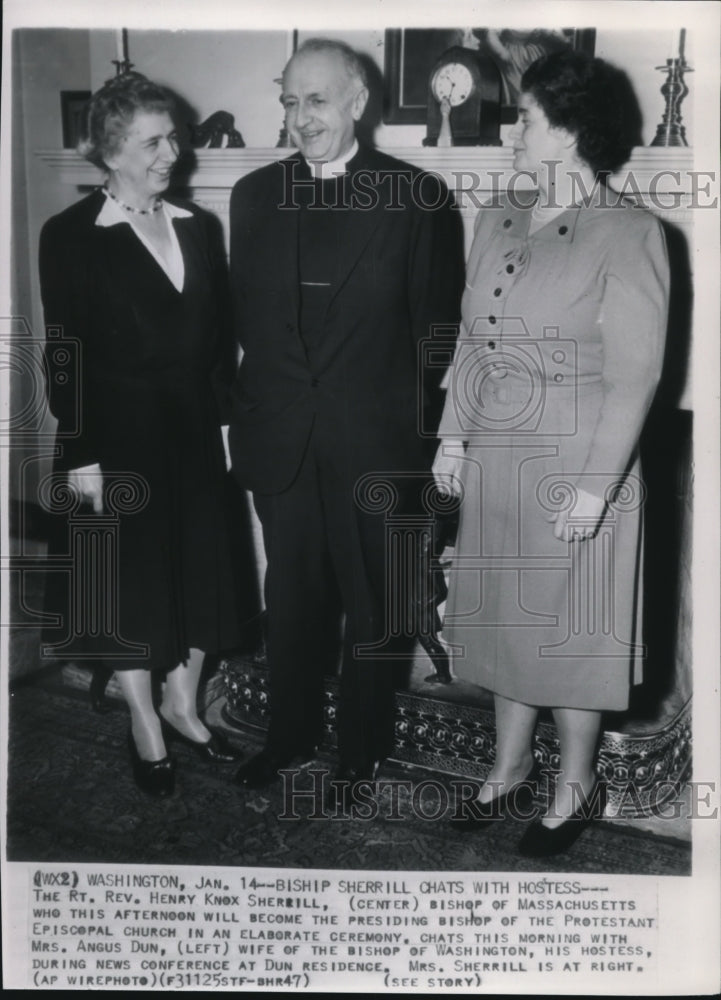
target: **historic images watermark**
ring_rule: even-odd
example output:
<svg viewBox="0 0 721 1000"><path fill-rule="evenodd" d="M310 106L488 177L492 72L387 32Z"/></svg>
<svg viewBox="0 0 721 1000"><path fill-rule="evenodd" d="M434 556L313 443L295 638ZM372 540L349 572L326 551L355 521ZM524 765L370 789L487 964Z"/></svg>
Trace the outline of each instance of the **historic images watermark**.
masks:
<svg viewBox="0 0 721 1000"><path fill-rule="evenodd" d="M309 209L368 211L402 211L408 202L424 211L435 211L448 204L459 210L512 208L529 210L529 192L537 186L536 172L525 170L486 169L482 172L466 169L449 169L445 176L432 170L420 171L402 167L382 171L365 169L337 176L335 184L321 184L312 178L300 175L299 161L291 159L278 163L285 174L285 198L278 208L297 211L303 202ZM714 193L718 180L715 170L674 170L666 167L641 178L632 168L615 176L598 177L590 189L581 173L572 171L568 174L571 184L571 204L588 205L606 209L623 209L630 203L654 211L667 212L679 209L718 209L719 199ZM548 169L550 182L536 204L541 208L563 208L555 199L554 175L561 161L544 161ZM453 194L449 201L449 187Z"/></svg>
<svg viewBox="0 0 721 1000"><path fill-rule="evenodd" d="M277 818L286 821L306 819L344 822L349 820L405 822L415 820L430 823L455 821L480 817L480 806L477 800L479 782L465 778L425 778L419 781L400 779L363 780L352 783L335 779L327 768L304 767L279 771L283 784L283 807ZM719 809L713 803L718 795L716 782L688 781L689 795L680 798L673 782L658 782L651 794L653 815L663 821L719 819ZM509 794L506 808L496 814L482 813L490 822L531 821L540 814L539 802L543 801L545 817L554 818L554 811L546 809L547 779L529 780L519 782ZM600 795L593 795L589 801L580 785L571 784L574 805L582 818L619 819L636 816L639 797L633 783L629 782L622 795L604 809ZM346 793L330 798L328 793L332 788Z"/></svg>

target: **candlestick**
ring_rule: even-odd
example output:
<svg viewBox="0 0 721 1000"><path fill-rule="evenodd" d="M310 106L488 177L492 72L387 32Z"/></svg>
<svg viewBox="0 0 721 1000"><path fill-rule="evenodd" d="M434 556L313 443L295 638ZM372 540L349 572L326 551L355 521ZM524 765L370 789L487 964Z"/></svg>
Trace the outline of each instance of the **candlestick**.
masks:
<svg viewBox="0 0 721 1000"><path fill-rule="evenodd" d="M128 29L123 28L116 31L116 52L117 58L112 61L116 68L116 75L119 76L130 71L133 66L129 59Z"/></svg>
<svg viewBox="0 0 721 1000"><path fill-rule="evenodd" d="M654 67L668 75L661 88L661 93L665 99L666 105L662 120L650 145L655 146L688 146L680 112L680 104L688 92L683 75L694 70L685 62L685 29L681 29L679 39L679 56L666 59L666 65Z"/></svg>

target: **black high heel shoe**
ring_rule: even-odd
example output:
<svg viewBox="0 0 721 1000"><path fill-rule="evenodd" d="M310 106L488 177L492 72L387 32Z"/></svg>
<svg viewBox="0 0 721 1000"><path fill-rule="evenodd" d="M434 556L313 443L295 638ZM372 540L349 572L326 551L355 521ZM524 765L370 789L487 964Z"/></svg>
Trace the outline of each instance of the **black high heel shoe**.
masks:
<svg viewBox="0 0 721 1000"><path fill-rule="evenodd" d="M143 791L155 797L166 797L172 795L175 785L175 765L173 760L168 756L156 761L147 761L140 758L131 730L128 730L128 744L134 779L137 786Z"/></svg>
<svg viewBox="0 0 721 1000"><path fill-rule="evenodd" d="M525 778L515 784L505 793L494 798L488 802L480 802L476 800L465 804L473 811L468 815L451 817L450 822L454 830L468 832L486 827L489 823L500 820L509 809L516 813L521 812L526 813L534 798L541 775L541 769L538 761L534 758L533 765Z"/></svg>
<svg viewBox="0 0 721 1000"><path fill-rule="evenodd" d="M210 730L210 735L208 740L204 742L194 740L181 732L160 714L161 729L167 742L175 741L191 747L202 760L218 763L232 763L241 759L242 753L234 749L225 737L216 731Z"/></svg>
<svg viewBox="0 0 721 1000"><path fill-rule="evenodd" d="M579 806L572 815L556 827L550 828L543 825L540 819L535 820L525 831L518 845L518 851L522 856L532 858L543 858L560 854L568 850L578 839L592 820L599 818L603 815L606 805L607 791L605 782L597 781L591 793Z"/></svg>

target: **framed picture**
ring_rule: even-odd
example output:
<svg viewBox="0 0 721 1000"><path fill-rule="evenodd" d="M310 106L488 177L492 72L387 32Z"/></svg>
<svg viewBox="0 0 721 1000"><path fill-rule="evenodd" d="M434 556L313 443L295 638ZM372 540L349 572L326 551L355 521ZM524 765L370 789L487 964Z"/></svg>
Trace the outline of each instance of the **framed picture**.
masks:
<svg viewBox="0 0 721 1000"><path fill-rule="evenodd" d="M500 70L503 88L501 123L513 123L516 118L516 107L521 77L528 65L541 55L570 47L593 55L595 47L595 29L568 28L559 30L535 29L446 28L438 29L386 29L385 34L385 71L384 120L385 124L422 124L426 123L428 76L432 67L445 50L457 44L484 52L492 57Z"/></svg>
<svg viewBox="0 0 721 1000"><path fill-rule="evenodd" d="M87 103L91 95L91 91L72 91L62 90L60 94L63 144L63 148L75 148L82 137L83 127L83 117Z"/></svg>

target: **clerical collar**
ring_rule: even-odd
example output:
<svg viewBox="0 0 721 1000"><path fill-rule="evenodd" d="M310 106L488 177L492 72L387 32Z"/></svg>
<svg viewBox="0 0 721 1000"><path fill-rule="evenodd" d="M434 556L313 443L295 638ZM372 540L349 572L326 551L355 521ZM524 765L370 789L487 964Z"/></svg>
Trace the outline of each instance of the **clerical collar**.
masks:
<svg viewBox="0 0 721 1000"><path fill-rule="evenodd" d="M345 154L332 161L307 161L314 178L325 180L343 174L347 171L347 164L356 154L359 148L357 139L354 139L353 145Z"/></svg>

